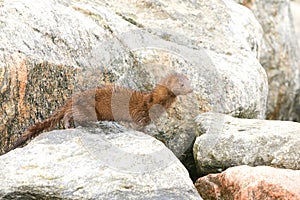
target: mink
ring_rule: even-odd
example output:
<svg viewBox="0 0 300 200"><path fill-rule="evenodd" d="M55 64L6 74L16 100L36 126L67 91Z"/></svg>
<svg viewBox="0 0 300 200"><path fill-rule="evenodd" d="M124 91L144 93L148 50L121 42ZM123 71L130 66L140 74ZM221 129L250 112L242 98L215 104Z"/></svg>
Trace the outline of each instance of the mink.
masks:
<svg viewBox="0 0 300 200"><path fill-rule="evenodd" d="M5 152L7 152L21 146L44 131L49 131L54 129L58 123L62 120L65 129L71 128L76 124L83 124L96 121L123 121L135 123L138 127L143 128L149 124L153 118L158 118L162 112L159 112L154 115L150 116L150 110L156 106L162 107L164 109L168 109L176 99L177 95L185 95L193 91L188 78L184 75L177 73L172 73L161 80L151 92L142 92L129 89L124 87L113 85L105 85L97 88L89 89L73 95L65 101L65 103L46 119L27 128L17 141Z"/></svg>

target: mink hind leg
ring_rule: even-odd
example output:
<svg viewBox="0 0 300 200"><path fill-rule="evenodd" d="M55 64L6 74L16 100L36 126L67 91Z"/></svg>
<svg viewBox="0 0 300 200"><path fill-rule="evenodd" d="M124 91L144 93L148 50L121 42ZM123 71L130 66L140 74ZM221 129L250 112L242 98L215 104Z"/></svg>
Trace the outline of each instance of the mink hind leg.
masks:
<svg viewBox="0 0 300 200"><path fill-rule="evenodd" d="M75 127L79 126L88 127L95 127L95 122L99 121L97 119L97 115L95 109L96 108L92 105L89 106L85 105L84 107L80 106L73 107L72 112L72 117L67 117L67 119L72 119L70 120L74 123Z"/></svg>
<svg viewBox="0 0 300 200"><path fill-rule="evenodd" d="M67 129L74 128L75 126L73 115L71 111L70 112L66 112L63 118L63 124L65 129Z"/></svg>
<svg viewBox="0 0 300 200"><path fill-rule="evenodd" d="M150 124L151 123L151 119L148 112L144 111L143 111L139 113L141 114L133 117L134 127L135 130L140 131L146 133L146 126Z"/></svg>

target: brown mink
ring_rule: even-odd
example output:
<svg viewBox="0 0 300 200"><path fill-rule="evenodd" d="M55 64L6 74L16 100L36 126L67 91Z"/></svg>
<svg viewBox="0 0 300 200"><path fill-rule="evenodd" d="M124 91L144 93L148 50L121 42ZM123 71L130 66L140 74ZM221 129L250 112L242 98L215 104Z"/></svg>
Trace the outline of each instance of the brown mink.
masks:
<svg viewBox="0 0 300 200"><path fill-rule="evenodd" d="M144 127L151 122L151 118L149 114L150 109L156 105L168 109L175 100L177 95L184 95L192 92L192 88L187 77L178 73L172 73L161 80L152 92L141 92L133 90L120 86L108 85L96 88L86 90L82 92L73 95L65 101L65 103L46 119L27 128L17 141L9 148L7 152L21 146L27 141L45 131L53 130L61 119L63 121L64 128L71 128L75 123L82 124L95 121L121 121L134 122L139 127ZM158 118L160 114L154 116Z"/></svg>

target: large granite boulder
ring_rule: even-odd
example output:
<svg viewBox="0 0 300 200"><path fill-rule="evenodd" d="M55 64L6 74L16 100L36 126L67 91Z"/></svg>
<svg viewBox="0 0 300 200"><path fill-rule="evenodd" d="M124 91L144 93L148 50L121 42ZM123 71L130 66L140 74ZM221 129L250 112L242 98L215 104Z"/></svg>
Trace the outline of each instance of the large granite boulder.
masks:
<svg viewBox="0 0 300 200"><path fill-rule="evenodd" d="M0 157L0 199L101 199L105 200L120 199L134 199L138 200L143 199L151 200L172 199L201 200L185 168L169 149L156 139L140 132L131 131L115 123L104 123L96 124L94 128L83 128L55 131L44 133L23 148L19 148L8 153Z"/></svg>
<svg viewBox="0 0 300 200"><path fill-rule="evenodd" d="M199 193L205 199L216 200L220 199L224 200L241 199L253 200L262 199L276 200L280 199L283 200L300 199L300 193L299 183L300 177L300 171L298 170L279 169L265 166L254 167L244 166L239 166L230 168L223 172L218 174L210 174L197 180L195 184Z"/></svg>
<svg viewBox="0 0 300 200"><path fill-rule="evenodd" d="M300 13L298 12L300 8L300 1L293 1L289 2L291 3L291 11L293 18L294 25L296 34L296 38L298 42L298 47L300 44Z"/></svg>
<svg viewBox="0 0 300 200"><path fill-rule="evenodd" d="M265 69L268 75L269 89L267 108L267 112L266 114L268 119L274 119L300 121L300 113L299 108L300 102L298 97L300 86L300 65L299 61L300 53L299 45L297 43L299 36L295 32L294 21L297 22L297 16L299 12L299 4L295 2L291 7L290 0L284 0L280 1L274 0L235 0L250 8L263 28L263 38L260 62ZM295 11L294 19L293 21L292 11Z"/></svg>
<svg viewBox="0 0 300 200"><path fill-rule="evenodd" d="M300 6L300 2L298 1L293 1L295 2L291 2L291 11L293 15L293 19L295 28L296 35L295 39L297 40L298 44L299 47L300 43L300 12L299 14ZM293 113L291 113L291 117L290 118L295 121L300 122L300 90L299 88L297 92L296 90L296 96L293 105L292 109Z"/></svg>
<svg viewBox="0 0 300 200"><path fill-rule="evenodd" d="M238 119L227 115L215 113L205 113L198 116L196 120L197 124L197 134L199 135L196 139L194 146L194 156L199 176L200 175L205 175L209 173L213 173L222 171L230 167L241 165L259 166L263 165L300 170L300 123L285 121L249 119Z"/></svg>

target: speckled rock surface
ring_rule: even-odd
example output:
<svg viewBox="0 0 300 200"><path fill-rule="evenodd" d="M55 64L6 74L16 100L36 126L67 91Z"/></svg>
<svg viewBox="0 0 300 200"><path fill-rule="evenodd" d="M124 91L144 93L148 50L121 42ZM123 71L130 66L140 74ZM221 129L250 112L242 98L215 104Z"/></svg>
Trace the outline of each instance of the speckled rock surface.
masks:
<svg viewBox="0 0 300 200"><path fill-rule="evenodd" d="M291 3L291 11L293 15L294 27L295 25L296 38L298 42L298 47L300 47L300 12L299 14L300 6L300 2L298 1L294 1L292 2ZM297 92L296 90L296 95L292 109L293 113L291 113L291 119L293 119L295 121L300 122L300 90L299 88ZM300 51L300 48L298 48L299 50L297 51Z"/></svg>
<svg viewBox="0 0 300 200"><path fill-rule="evenodd" d="M197 130L199 135L196 139L194 146L194 156L199 175L204 175L210 173L222 171L229 167L241 165L248 165L252 166L265 165L283 168L300 169L300 123L285 121L257 120L258 119L240 119L221 114L213 113L205 113L198 116L196 120L198 126Z"/></svg>
<svg viewBox="0 0 300 200"><path fill-rule="evenodd" d="M66 0L60 1L50 0L46 2L36 0L19 2L19 1L4 0L0 2L0 61L1 110L0 117L1 147L10 145L27 126L46 117L57 108L70 93L90 87L97 86L101 83L113 83L139 90L148 91L166 74L173 71L185 74L192 82L194 93L181 98L176 103L167 113L147 128L147 133L159 137L180 158L195 139L193 118L201 112L211 110L247 118L264 118L267 93L267 80L265 72L257 60L259 56L262 35L261 28L251 12L245 8L231 1L201 1L191 2L173 1L171 5L166 1L94 1Z"/></svg>
<svg viewBox="0 0 300 200"><path fill-rule="evenodd" d="M118 199L134 199L138 200L142 199L155 200L167 199L182 200L200 200L201 198L190 179L187 171L173 153L160 142L154 138L139 132L131 131L114 123L107 123L103 122L98 124L93 128L82 128L48 132L39 136L33 141L23 148L16 149L0 157L0 199L23 199L27 198L34 199L101 199L105 200Z"/></svg>
<svg viewBox="0 0 300 200"><path fill-rule="evenodd" d="M300 121L299 102L299 98L295 96L299 93L300 84L300 65L299 61L300 51L299 46L296 41L299 40L299 35L296 36L294 24L297 20L293 19L291 9L291 4L290 0L276 1L278 0L250 0L248 1L242 1L246 3L251 2L254 4L250 7L259 22L262 26L264 31L263 38L260 62L265 69L268 75L269 89L267 108L267 119L274 119ZM299 6L295 2L292 11L297 9L296 13L299 13Z"/></svg>
<svg viewBox="0 0 300 200"><path fill-rule="evenodd" d="M298 12L300 8L300 1L291 1L290 4L291 4L290 8L291 6L291 11L293 18L294 25L296 34L296 37L298 41L298 47L300 44L300 13Z"/></svg>
<svg viewBox="0 0 300 200"><path fill-rule="evenodd" d="M193 70L186 70L193 82L195 87L196 98L203 101L198 101L198 105L203 111L212 110L237 116L241 116L251 118L263 118L265 115L265 101L267 89L267 85L265 73L260 67L257 59L260 55L261 48L262 30L260 25L250 11L242 6L230 1L196 1L192 2L172 1L171 5L168 1L146 0L140 3L134 4L130 4L126 1L106 1L111 8L125 18L133 20L138 24L142 24L146 31L166 41L184 46L189 48L180 51L176 50L177 53L191 62ZM193 51L187 49L193 49L198 51Z"/></svg>
<svg viewBox="0 0 300 200"><path fill-rule="evenodd" d="M230 168L223 172L218 174L210 174L197 180L195 184L199 193L201 194L204 199L216 200L220 199L224 200L241 199L254 200L261 199L276 200L280 199L283 200L300 199L300 190L299 186L300 174L300 170L295 170L281 169L264 166L253 167L245 166L239 166Z"/></svg>

